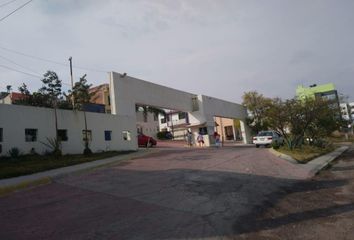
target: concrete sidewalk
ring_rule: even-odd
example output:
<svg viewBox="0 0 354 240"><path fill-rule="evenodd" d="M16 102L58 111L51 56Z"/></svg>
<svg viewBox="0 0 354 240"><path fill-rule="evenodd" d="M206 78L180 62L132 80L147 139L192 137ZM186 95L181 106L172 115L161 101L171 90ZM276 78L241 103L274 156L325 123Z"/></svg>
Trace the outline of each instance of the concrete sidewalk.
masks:
<svg viewBox="0 0 354 240"><path fill-rule="evenodd" d="M140 149L136 152L116 156L100 160L93 161L85 163L54 169L37 173L12 178L4 179L0 180L0 188L5 188L19 185L25 183L29 183L38 181L42 179L48 179L76 172L85 170L99 167L111 164L122 161L144 156L144 155L160 151L155 149Z"/></svg>
<svg viewBox="0 0 354 240"><path fill-rule="evenodd" d="M310 161L305 164L300 163L294 159L290 156L279 152L271 148L269 151L276 156L293 164L298 165L302 165L309 173L308 179L309 178L310 178L317 174L320 171L327 166L334 160L347 150L350 146L342 146L329 153L316 158Z"/></svg>
<svg viewBox="0 0 354 240"><path fill-rule="evenodd" d="M350 147L346 146L342 146L331 152L327 154L326 154L314 159L315 160L310 161L303 166L310 171L309 172L310 177L314 176L315 175L324 168L328 166L329 164L343 153Z"/></svg>

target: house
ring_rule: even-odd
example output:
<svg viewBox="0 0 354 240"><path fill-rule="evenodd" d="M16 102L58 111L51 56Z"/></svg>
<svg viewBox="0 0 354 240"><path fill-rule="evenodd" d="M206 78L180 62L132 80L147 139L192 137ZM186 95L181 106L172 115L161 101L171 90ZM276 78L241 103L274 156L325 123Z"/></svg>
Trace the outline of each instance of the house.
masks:
<svg viewBox="0 0 354 240"><path fill-rule="evenodd" d="M16 102L22 100L26 98L26 95L21 93L15 92L8 93L4 92L1 92L0 95L0 103L3 104L12 104Z"/></svg>
<svg viewBox="0 0 354 240"><path fill-rule="evenodd" d="M177 111L171 110L166 110L166 114L159 114L158 120L159 126L159 130L163 132L169 132L171 133L174 140L181 140L185 139L186 133L188 128L190 124L189 119L189 114L186 112Z"/></svg>
<svg viewBox="0 0 354 240"><path fill-rule="evenodd" d="M89 89L89 94L90 92L91 96L90 102L96 104L98 104L104 106L104 112L107 113L111 113L111 107L109 89L109 84L101 84L101 85L93 87Z"/></svg>

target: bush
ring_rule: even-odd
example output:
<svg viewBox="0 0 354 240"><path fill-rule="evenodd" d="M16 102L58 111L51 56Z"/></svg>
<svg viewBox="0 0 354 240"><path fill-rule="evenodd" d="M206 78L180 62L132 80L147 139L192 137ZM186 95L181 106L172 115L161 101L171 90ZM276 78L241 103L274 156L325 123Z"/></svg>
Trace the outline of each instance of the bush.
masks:
<svg viewBox="0 0 354 240"><path fill-rule="evenodd" d="M273 142L272 143L272 148L275 149L279 149L280 145L277 141Z"/></svg>
<svg viewBox="0 0 354 240"><path fill-rule="evenodd" d="M83 153L85 156L92 154L92 152L90 148L89 147L85 147Z"/></svg>
<svg viewBox="0 0 354 240"><path fill-rule="evenodd" d="M50 149L51 149L51 152L53 155L58 157L62 155L61 146L61 145L60 141L56 138L47 138L47 143L45 142L41 142L42 144L46 146Z"/></svg>
<svg viewBox="0 0 354 240"><path fill-rule="evenodd" d="M171 133L167 131L161 131L163 132L158 132L157 134L157 138L161 140L172 139L173 137Z"/></svg>
<svg viewBox="0 0 354 240"><path fill-rule="evenodd" d="M20 155L20 150L16 147L11 148L8 152L8 154L9 154L11 158L18 158Z"/></svg>

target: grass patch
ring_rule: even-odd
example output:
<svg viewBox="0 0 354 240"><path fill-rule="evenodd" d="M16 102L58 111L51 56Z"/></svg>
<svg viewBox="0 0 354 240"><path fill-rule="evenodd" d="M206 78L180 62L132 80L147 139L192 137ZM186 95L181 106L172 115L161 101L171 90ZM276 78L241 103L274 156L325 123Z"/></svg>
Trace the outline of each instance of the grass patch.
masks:
<svg viewBox="0 0 354 240"><path fill-rule="evenodd" d="M306 145L304 145L300 148L296 148L292 150L286 147L282 147L278 149L277 150L277 151L290 156L294 159L300 163L306 163L311 160L315 158L328 153L336 149L335 148L334 146L330 145L324 148L322 148Z"/></svg>
<svg viewBox="0 0 354 240"><path fill-rule="evenodd" d="M47 170L69 166L78 164L107 158L119 155L127 154L133 151L109 151L111 152L94 153L90 155L86 156L81 154L69 155L65 155L58 157L53 156L49 155L48 156L36 155L26 155L20 156L15 159L8 157L4 157L0 158L0 179L15 177L40 172Z"/></svg>

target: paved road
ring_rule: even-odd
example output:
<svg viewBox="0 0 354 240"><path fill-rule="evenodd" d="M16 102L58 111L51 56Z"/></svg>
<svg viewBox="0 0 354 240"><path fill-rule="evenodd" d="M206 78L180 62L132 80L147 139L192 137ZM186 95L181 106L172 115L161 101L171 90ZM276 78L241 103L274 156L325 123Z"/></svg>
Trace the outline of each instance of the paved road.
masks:
<svg viewBox="0 0 354 240"><path fill-rule="evenodd" d="M250 215L258 215L257 220L250 223L246 221L243 223L242 234L238 235L238 239L267 240L289 239L298 240L310 240L314 239L329 240L354 240L354 145L334 162L332 167L323 171L312 179L308 181L297 183L283 193L281 197L268 208L250 213Z"/></svg>
<svg viewBox="0 0 354 240"><path fill-rule="evenodd" d="M258 217L252 214L255 210L264 208L276 201L283 192L306 177L308 173L301 165L295 166L270 154L267 149L260 149L245 147L215 149L187 149L165 150L113 166L83 173L71 175L57 179L53 183L9 195L0 199L0 239L160 239L220 239L235 237L244 232L246 221L249 225Z"/></svg>

